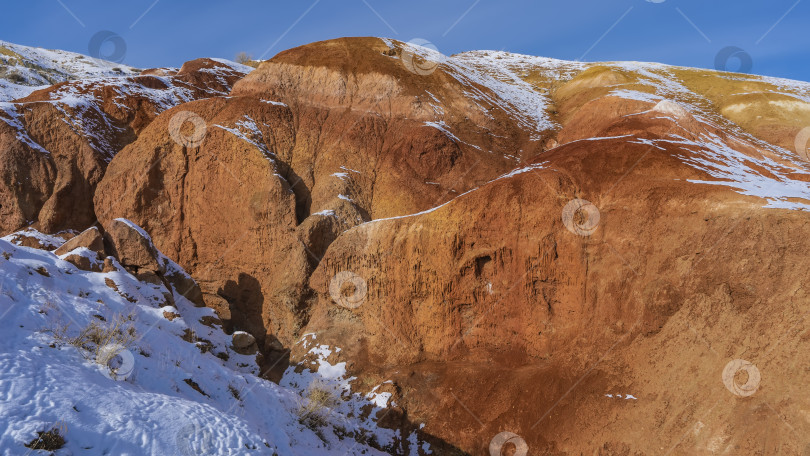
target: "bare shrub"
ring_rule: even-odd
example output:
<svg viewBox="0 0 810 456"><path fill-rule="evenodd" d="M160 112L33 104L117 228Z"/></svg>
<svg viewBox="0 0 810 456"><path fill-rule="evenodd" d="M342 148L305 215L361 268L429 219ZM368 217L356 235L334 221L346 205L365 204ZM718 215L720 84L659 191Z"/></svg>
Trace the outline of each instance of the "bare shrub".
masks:
<svg viewBox="0 0 810 456"><path fill-rule="evenodd" d="M338 398L333 388L319 380L315 380L309 386L303 395L296 411L299 422L314 430L327 424L327 416L329 409L338 405Z"/></svg>
<svg viewBox="0 0 810 456"><path fill-rule="evenodd" d="M238 63L250 66L254 68L258 66L260 62L253 60L253 56L243 51L238 53L235 57L235 61Z"/></svg>
<svg viewBox="0 0 810 456"><path fill-rule="evenodd" d="M91 359L100 365L109 366L110 362L124 351L132 347L137 337L137 333L132 321L132 315L126 316L117 314L107 321L92 320L88 325L81 329L77 335L71 337L70 323L57 322L50 328L44 330L44 332L51 333L56 342L73 346L87 359Z"/></svg>

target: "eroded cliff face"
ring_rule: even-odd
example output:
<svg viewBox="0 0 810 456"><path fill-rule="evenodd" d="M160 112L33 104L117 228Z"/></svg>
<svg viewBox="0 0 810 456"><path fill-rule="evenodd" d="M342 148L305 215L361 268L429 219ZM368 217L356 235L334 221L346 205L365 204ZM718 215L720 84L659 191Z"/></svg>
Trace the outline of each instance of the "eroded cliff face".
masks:
<svg viewBox="0 0 810 456"><path fill-rule="evenodd" d="M368 39L325 42L278 55L236 84L230 98L197 101L164 112L112 162L95 198L101 224L118 216L127 217L146 227L162 250L175 253L181 263L195 273L210 303L237 327L253 331L267 350L292 345L309 318L313 295L308 279L333 240L350 228L374 219L411 214L429 209L514 168L518 156L495 151L537 147L509 114L498 94L484 87L474 88L489 98L477 104L465 94L470 88L441 68L424 77L408 72L382 40ZM174 118L198 118L199 141L186 145L171 134ZM185 134L192 137L191 121ZM352 62L367 62L357 69ZM316 65L302 64L312 58Z"/></svg>
<svg viewBox="0 0 810 456"><path fill-rule="evenodd" d="M761 199L741 196L727 188L693 184L709 176L683 162L682 151L653 133L646 133L647 144L618 137L567 144L548 152L518 173L494 181L427 214L363 224L338 237L309 281L319 294L307 331L344 348L346 360L353 360L358 370L395 382L401 390L398 402L414 421L428 423L425 429L475 454L485 454L492 438L505 429L518 433L539 454L577 454L586 451L654 453L678 444L685 427L700 422L707 428L675 453L720 446L750 450L765 447L771 452L802 447L790 429L755 411L781 402L783 412L799 416L807 402L788 393L797 403L785 403L785 390L769 390L746 405L724 387L721 374L728 360L749 357L780 386L807 377L798 366L804 361L800 330L778 332L789 342L786 346L768 337L787 320L795 324L806 307L806 238L789 234L807 230L808 220L804 212L762 208ZM348 306L336 305L334 289L344 270L362 277L362 297L352 288L346 293ZM566 206L577 197L593 202L580 214L583 225L565 226ZM761 434L751 435L751 419L771 429L786 445L777 447ZM656 131L657 113L639 114L641 131Z"/></svg>
<svg viewBox="0 0 810 456"><path fill-rule="evenodd" d="M80 230L97 222L92 203L96 187L103 175L108 163L121 148L134 141L140 132L161 112L169 107L196 99L227 94L234 82L244 76L245 71L210 59L201 59L188 63L171 77L150 75L106 78L63 82L35 92L22 99L0 103L0 162L3 169L0 183L0 232L7 233L34 223L45 232L53 232L69 229Z"/></svg>
<svg viewBox="0 0 810 456"><path fill-rule="evenodd" d="M246 330L257 338L265 375L278 380L287 362L305 360L309 352L300 337L316 333L319 343L341 348L332 361L346 361L358 390L387 381L396 405L380 421L406 430L425 422L423 434L473 454L488 454L493 437L503 431L518 433L533 454L770 453L802 451L808 405L795 386L806 382L803 321L807 303L809 180L806 147L786 148L800 141L810 84L638 63L581 64L495 52L472 52L446 58L407 44L370 37L319 42L283 52L234 84L230 95L187 102L156 115L111 161L93 194L95 215L105 228L118 216L132 220L149 232L156 247L181 265L199 282L205 303L218 311L228 330ZM752 397L736 393L723 368L739 357L760 368L762 388ZM55 170L44 160L29 172L43 178L13 191L34 205L53 191ZM790 114L745 112L734 102L752 91L761 94L752 107L782 106L769 98L777 90L790 101Z"/></svg>

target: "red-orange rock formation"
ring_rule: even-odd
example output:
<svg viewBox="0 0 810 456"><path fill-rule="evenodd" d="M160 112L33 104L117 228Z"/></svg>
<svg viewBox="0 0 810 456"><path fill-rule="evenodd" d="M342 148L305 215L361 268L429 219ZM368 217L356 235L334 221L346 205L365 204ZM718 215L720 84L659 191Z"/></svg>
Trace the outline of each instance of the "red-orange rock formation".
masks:
<svg viewBox="0 0 810 456"><path fill-rule="evenodd" d="M444 58L403 43L360 37L318 43L283 52L235 84L229 96L192 101L162 112L114 157L94 193L94 214L111 233L122 216L145 228L154 244L198 279L205 304L217 309L229 330L245 330L256 338L265 370L273 372L303 332L317 333L319 342L337 346L362 391L364 379L389 380L398 406L386 423L403 427L425 422L425 435L472 454L488 454L494 436L505 430L519 434L533 454L701 454L800 453L810 426L800 385L808 381L802 324L807 310L808 242L809 172L806 156L788 149L806 118L767 112L761 119L742 111L793 95L791 113L804 113L803 84L780 80L643 64L585 64L480 51ZM758 376L728 378L723 369L736 357L755 363L762 377L758 393L746 397L734 388ZM16 191L31 206L51 193L34 185ZM293 362L306 355L294 350ZM763 100L744 97L759 92Z"/></svg>
<svg viewBox="0 0 810 456"><path fill-rule="evenodd" d="M96 196L97 213L102 223L121 215L141 224L153 237L159 249L172 254L198 279L211 304L231 320L234 326L256 334L261 346L267 347L280 337L288 345L308 319L309 297L308 277L329 245L344 230L373 218L404 215L428 209L514 168L520 148L531 146L530 133L520 128L527 120L511 114L512 106L487 87L468 84L461 69L440 69L425 77L411 73L396 59L383 53L390 48L378 39L323 42L278 55L236 85L231 98L204 100L166 111L112 162ZM190 122L179 140L172 125L178 119L197 119L198 143ZM379 68L355 64L366 61L383 66ZM318 65L302 65L311 58ZM481 99L469 98L473 90ZM273 336L265 341L265 331Z"/></svg>
<svg viewBox="0 0 810 456"><path fill-rule="evenodd" d="M83 229L96 222L92 201L96 186L101 179L109 161L122 147L133 141L141 131L157 114L170 107L191 100L227 94L231 85L246 73L227 64L209 59L201 59L186 63L176 75L170 77L144 76L94 79L65 82L37 91L22 99L0 105L0 228L0 233L8 233L34 223L46 233L67 229Z"/></svg>

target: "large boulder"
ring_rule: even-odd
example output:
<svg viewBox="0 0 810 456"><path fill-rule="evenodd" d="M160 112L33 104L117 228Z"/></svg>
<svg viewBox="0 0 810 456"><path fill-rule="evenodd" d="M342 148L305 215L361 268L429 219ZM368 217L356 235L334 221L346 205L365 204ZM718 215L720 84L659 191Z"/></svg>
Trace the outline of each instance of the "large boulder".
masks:
<svg viewBox="0 0 810 456"><path fill-rule="evenodd" d="M141 280L155 284L163 284L169 292L170 296L174 293L184 297L198 306L204 306L201 289L196 281L177 264L162 254L155 246L149 234L136 224L126 219L119 218L113 220L107 225L104 237L107 249L111 255L116 257L122 266Z"/></svg>
<svg viewBox="0 0 810 456"><path fill-rule="evenodd" d="M258 349L257 342L254 336L244 331L235 331L232 336L232 343L234 350L239 353L248 355L256 353Z"/></svg>
<svg viewBox="0 0 810 456"><path fill-rule="evenodd" d="M116 257L123 266L134 273L147 272L158 274L165 274L165 268L158 260L158 252L148 234L141 228L128 220L120 218L111 221L107 226L105 236L109 246L111 254Z"/></svg>
<svg viewBox="0 0 810 456"><path fill-rule="evenodd" d="M105 250L103 237L97 227L91 227L78 235L70 239L53 252L58 256L82 270L88 271L101 272L104 268L104 264Z"/></svg>
<svg viewBox="0 0 810 456"><path fill-rule="evenodd" d="M57 256L63 255L75 249L82 247L94 252L102 259L105 253L104 242L101 232L97 227L93 226L76 236L67 241L54 252Z"/></svg>

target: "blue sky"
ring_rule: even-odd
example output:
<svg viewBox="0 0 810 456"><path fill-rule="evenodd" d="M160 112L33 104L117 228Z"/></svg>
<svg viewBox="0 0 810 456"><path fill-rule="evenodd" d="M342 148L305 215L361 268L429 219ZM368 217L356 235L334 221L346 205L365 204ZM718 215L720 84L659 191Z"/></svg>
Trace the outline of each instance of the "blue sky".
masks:
<svg viewBox="0 0 810 456"><path fill-rule="evenodd" d="M810 0L729 1L725 0L444 0L397 2L389 0L298 0L278 1L142 0L114 1L72 0L32 0L5 3L0 21L0 39L21 44L63 49L87 54L93 36L104 30L119 35L127 45L123 63L138 67L177 66L190 59L206 56L232 58L240 50L265 59L284 49L314 41L343 36L386 36L406 41L417 38L428 40L446 54L477 49L494 49L573 60L638 60L714 69L718 52L732 45L751 57L751 72L810 81ZM739 69L740 59L730 58L726 69ZM105 42L100 53L112 53L112 41Z"/></svg>

